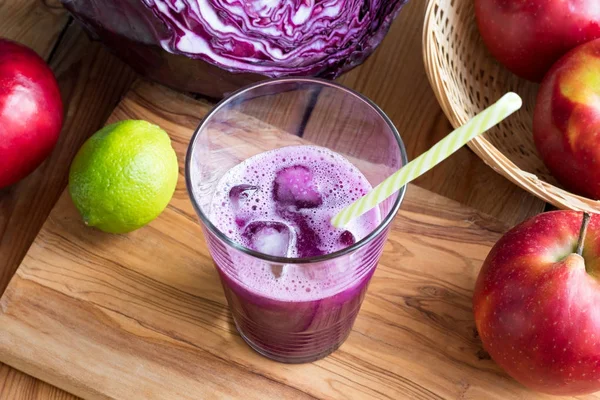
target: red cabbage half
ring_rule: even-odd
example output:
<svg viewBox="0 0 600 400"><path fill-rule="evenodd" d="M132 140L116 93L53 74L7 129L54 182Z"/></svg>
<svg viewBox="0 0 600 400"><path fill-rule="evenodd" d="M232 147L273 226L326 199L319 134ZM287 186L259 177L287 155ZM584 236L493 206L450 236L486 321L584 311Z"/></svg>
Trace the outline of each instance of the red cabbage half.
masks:
<svg viewBox="0 0 600 400"><path fill-rule="evenodd" d="M96 36L104 41L139 71L170 86L216 96L262 77L297 76L315 76L333 78L363 62L382 40L401 7L408 0L63 0L64 5ZM236 77L230 73L242 74ZM187 60L194 60L194 65Z"/></svg>

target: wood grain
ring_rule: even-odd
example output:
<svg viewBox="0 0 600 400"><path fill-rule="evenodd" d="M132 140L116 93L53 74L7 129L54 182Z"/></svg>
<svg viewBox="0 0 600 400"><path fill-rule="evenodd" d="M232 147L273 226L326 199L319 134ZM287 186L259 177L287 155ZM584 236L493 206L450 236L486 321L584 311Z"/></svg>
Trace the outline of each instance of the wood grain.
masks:
<svg viewBox="0 0 600 400"><path fill-rule="evenodd" d="M310 116L311 111L311 107L316 99L317 93L313 90L290 91L279 94L276 103L272 98L265 96L258 96L250 101L245 102L239 109L245 114L267 122L272 126L289 133L298 134L303 130L306 119Z"/></svg>
<svg viewBox="0 0 600 400"><path fill-rule="evenodd" d="M60 5L58 1L43 2L32 0L6 1L0 1L0 36L28 45L45 59L49 57L67 26L69 18L67 13ZM0 363L0 399L31 400L40 399L59 400L74 399L74 397L56 388ZM8 222L12 208L10 196L0 192L0 238L4 236L2 233ZM0 262L0 293L2 293L18 263L4 264ZM20 253L19 262L26 251L26 247L16 251ZM40 222L34 231L30 232L31 241L39 228Z"/></svg>
<svg viewBox="0 0 600 400"><path fill-rule="evenodd" d="M75 400L76 397L59 389L30 376L16 370L0 363L0 399L15 400Z"/></svg>
<svg viewBox="0 0 600 400"><path fill-rule="evenodd" d="M546 399L528 391L509 378L484 354L475 332L471 308L471 293L478 270L491 245L508 227L504 223L415 186L410 186L351 336L345 344L331 356L312 364L284 365L263 358L248 348L235 330L219 281L180 176L173 200L161 216L146 227L127 235L110 235L85 227L66 192L59 200L0 301L0 359L16 367L78 395L92 399L130 399L132 395L147 399L181 398L316 399ZM113 113L111 119L142 118L162 125L171 135L181 166L192 130L209 107L156 85L140 83Z"/></svg>
<svg viewBox="0 0 600 400"><path fill-rule="evenodd" d="M30 47L38 53L43 58L47 60L55 46L69 19L69 15L61 5L59 0L0 0L0 37L6 38L20 42Z"/></svg>
<svg viewBox="0 0 600 400"><path fill-rule="evenodd" d="M61 162L55 168L44 166L44 172L39 172L14 187L0 193L0 294L2 292L64 186L66 168L75 148L74 141L82 140L103 124L103 119L132 77L131 72L94 43L89 43L75 25L64 31L68 16L56 0L0 0L0 36L12 38L30 46L46 58L54 52L61 65L61 87L66 84L68 95L68 108L67 121L72 120L69 130L70 140L61 140L56 152L63 154L52 159ZM450 127L434 101L421 65L420 39L424 2L414 0L405 8L381 47L366 64L343 77L341 82L363 92L377 101L392 118L402 133L411 158L423 151L449 131ZM468 151L463 150L418 182L421 185L500 217L509 223L520 220L539 211L539 204L500 180ZM0 367L0 398L17 399L54 399L71 398L67 394L6 367ZM62 32L72 43L59 50L54 48ZM488 196L490 181L494 184L495 196ZM72 146L64 154L61 146ZM60 65L53 58L52 64L55 68Z"/></svg>
<svg viewBox="0 0 600 400"><path fill-rule="evenodd" d="M98 44L90 42L77 25L71 25L68 13L63 9L58 0L0 0L0 36L26 44L48 61L56 73L65 105L65 124L58 144L52 156L39 169L26 179L10 188L0 190L0 293L2 293L65 185L65 173L76 150L87 137L103 125L108 115L133 79L133 73ZM48 399L54 400L75 399L71 395L10 368L0 364L0 398L13 400Z"/></svg>
<svg viewBox="0 0 600 400"><path fill-rule="evenodd" d="M51 61L51 65L56 74L64 101L66 118L61 135L53 153L36 171L16 185L0 191L0 282L0 294L4 290L15 270L65 186L69 165L76 152L87 137L103 126L107 118L135 76L131 70L111 55L99 44L90 41L78 25L71 25L66 32Z"/></svg>

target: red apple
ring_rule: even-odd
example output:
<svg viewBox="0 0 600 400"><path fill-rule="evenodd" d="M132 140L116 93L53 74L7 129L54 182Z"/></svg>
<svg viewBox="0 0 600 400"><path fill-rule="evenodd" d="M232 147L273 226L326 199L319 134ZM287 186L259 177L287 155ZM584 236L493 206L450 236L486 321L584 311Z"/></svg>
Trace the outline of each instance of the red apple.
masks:
<svg viewBox="0 0 600 400"><path fill-rule="evenodd" d="M11 41L0 39L0 188L13 184L33 171L50 153L58 139L63 120L63 108L58 85L52 72L45 62L31 49Z"/></svg>
<svg viewBox="0 0 600 400"><path fill-rule="evenodd" d="M539 91L534 112L533 130L535 144L545 164L556 179L564 186L572 192L596 199L600 199L600 38L575 48L555 64L544 79Z"/></svg>
<svg viewBox="0 0 600 400"><path fill-rule="evenodd" d="M567 52L578 45L600 37L600 2L596 0L475 0L475 12L479 30L486 45L496 59L514 73L529 80L539 82L554 63Z"/></svg>
<svg viewBox="0 0 600 400"><path fill-rule="evenodd" d="M555 211L541 214L512 229L497 242L485 260L476 283L473 301L476 326L484 346L494 360L515 379L533 390L556 395L578 395L600 390L600 215L592 216L587 229L583 229L582 212ZM584 231L581 256L577 251L580 231Z"/></svg>

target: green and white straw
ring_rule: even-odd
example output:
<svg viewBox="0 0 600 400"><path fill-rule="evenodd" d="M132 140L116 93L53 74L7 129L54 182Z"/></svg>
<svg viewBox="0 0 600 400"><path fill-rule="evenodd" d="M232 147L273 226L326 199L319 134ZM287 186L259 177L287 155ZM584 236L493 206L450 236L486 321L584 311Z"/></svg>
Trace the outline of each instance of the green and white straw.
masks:
<svg viewBox="0 0 600 400"><path fill-rule="evenodd" d="M405 185L428 171L455 152L472 139L488 130L522 107L522 100L517 94L509 92L492 105L474 117L464 125L455 130L424 153L387 178L367 194L342 210L332 218L332 223L335 227L342 228L352 220L360 216L375 207L400 189Z"/></svg>

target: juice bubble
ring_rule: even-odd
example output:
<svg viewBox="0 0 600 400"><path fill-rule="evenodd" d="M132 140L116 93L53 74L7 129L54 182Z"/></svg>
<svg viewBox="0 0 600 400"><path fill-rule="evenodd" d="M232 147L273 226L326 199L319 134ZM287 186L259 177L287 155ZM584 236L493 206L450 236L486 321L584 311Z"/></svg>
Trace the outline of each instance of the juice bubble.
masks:
<svg viewBox="0 0 600 400"><path fill-rule="evenodd" d="M259 252L270 255L280 257L285 257L289 256L290 248L293 236L289 227L283 223L271 221L254 221L247 225L242 236L246 241L248 247Z"/></svg>
<svg viewBox="0 0 600 400"><path fill-rule="evenodd" d="M354 236L350 231L346 230L340 235L339 240L340 244L344 247L347 247L353 245L356 241Z"/></svg>
<svg viewBox="0 0 600 400"><path fill-rule="evenodd" d="M316 184L313 179L313 175L308 167L301 165L295 165L290 167L284 168L277 172L273 188L273 197L274 201L282 205L294 206L299 209L306 208L315 208L320 206L323 202L321 195Z"/></svg>

